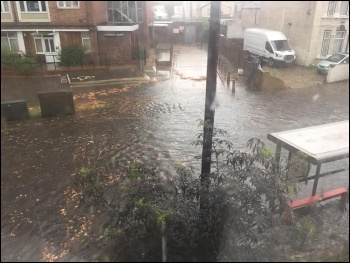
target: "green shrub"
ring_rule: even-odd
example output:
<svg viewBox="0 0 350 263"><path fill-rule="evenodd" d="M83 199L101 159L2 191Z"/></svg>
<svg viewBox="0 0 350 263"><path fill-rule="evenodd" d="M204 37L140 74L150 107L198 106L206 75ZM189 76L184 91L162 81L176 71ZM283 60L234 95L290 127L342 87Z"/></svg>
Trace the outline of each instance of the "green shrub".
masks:
<svg viewBox="0 0 350 263"><path fill-rule="evenodd" d="M1 53L1 69L4 70L13 70L25 73L29 73L33 72L37 70L39 65L36 60L34 55L30 52L28 51L26 55L23 57L17 53L11 52L7 50L2 50Z"/></svg>
<svg viewBox="0 0 350 263"><path fill-rule="evenodd" d="M77 44L71 44L73 45L68 45L61 48L61 49L58 53L58 57L60 60L60 65L63 66L78 66L82 64L84 53L84 48L81 46Z"/></svg>
<svg viewBox="0 0 350 263"><path fill-rule="evenodd" d="M25 59L21 58L18 62L17 66L20 71L24 73L30 73L36 71L38 69L39 65L33 57L26 57Z"/></svg>

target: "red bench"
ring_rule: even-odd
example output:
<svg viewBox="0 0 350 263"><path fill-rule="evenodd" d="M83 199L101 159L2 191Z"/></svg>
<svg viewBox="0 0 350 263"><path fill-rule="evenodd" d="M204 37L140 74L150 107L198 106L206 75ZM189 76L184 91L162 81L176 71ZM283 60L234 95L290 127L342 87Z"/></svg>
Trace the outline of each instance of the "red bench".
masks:
<svg viewBox="0 0 350 263"><path fill-rule="evenodd" d="M343 188L339 188L334 190L333 190L317 195L294 201L290 204L288 206L284 214L284 219L286 224L290 224L292 222L293 216L293 210L303 207L311 205L315 203L329 199L336 197L341 196L341 205L344 206L349 200L349 192L347 189Z"/></svg>

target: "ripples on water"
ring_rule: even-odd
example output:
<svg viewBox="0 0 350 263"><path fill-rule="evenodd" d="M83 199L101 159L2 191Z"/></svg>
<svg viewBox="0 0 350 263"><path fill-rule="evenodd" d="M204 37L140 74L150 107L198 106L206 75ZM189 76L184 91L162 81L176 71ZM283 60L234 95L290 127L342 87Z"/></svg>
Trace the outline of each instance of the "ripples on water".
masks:
<svg viewBox="0 0 350 263"><path fill-rule="evenodd" d="M84 112L78 112L75 116L46 119L39 118L7 125L2 131L2 150L6 153L2 157L2 193L4 206L10 204L2 218L12 216L16 203L13 198L23 192L19 187L25 186L30 189L29 193L31 205L43 213L47 212L47 204L51 204L51 199L57 200L57 193L51 191L60 185L68 184L69 175L76 172L83 166L95 168L102 172L113 176L120 174L134 161L145 163L149 161L157 162L162 170L169 171L174 163L183 162L189 165L194 165L198 172L200 162L194 161L193 156L201 154L201 148L190 145L202 128L198 126L198 120L204 117L205 81L194 81L175 78L174 79L140 87L126 88L107 97L110 108ZM236 91L234 95L218 81L215 120L215 126L229 132L228 140L232 141L236 148L244 149L248 138L257 137L264 140L270 147L274 146L265 139L268 133L334 122L349 119L349 96L348 83L338 83L325 86L264 93L246 91L237 81ZM340 177L332 177L327 182L327 187L335 188L335 184L348 185L348 173ZM348 160L343 160L334 164L337 168L348 167ZM311 183L304 190L310 193ZM15 190L13 182L17 185Z"/></svg>
<svg viewBox="0 0 350 263"><path fill-rule="evenodd" d="M324 87L316 87L304 89L293 89L275 92L269 92L265 93L248 91L238 84L234 95L218 81L217 94L217 106L215 116L215 126L229 132L229 138L237 148L244 148L248 138L257 137L268 143L266 137L267 133L318 125L348 119L349 110L348 87L344 84L332 85ZM200 153L200 149L193 148L190 144L194 139L196 134L202 130L198 125L198 119L202 119L204 115L205 87L205 81L195 82L178 79L173 80L162 82L148 88L147 94L155 99L147 107L141 110L142 116L148 123L142 123L141 125L149 126L150 131L154 136L145 142L158 150L163 149L169 152L173 161L186 160L190 157Z"/></svg>

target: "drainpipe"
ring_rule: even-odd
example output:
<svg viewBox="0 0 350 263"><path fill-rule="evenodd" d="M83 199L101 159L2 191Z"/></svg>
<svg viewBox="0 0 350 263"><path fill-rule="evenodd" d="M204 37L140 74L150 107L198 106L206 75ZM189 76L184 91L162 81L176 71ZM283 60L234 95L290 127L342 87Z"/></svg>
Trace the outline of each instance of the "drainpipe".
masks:
<svg viewBox="0 0 350 263"><path fill-rule="evenodd" d="M255 9L255 20L254 25L256 25L257 11L257 9Z"/></svg>

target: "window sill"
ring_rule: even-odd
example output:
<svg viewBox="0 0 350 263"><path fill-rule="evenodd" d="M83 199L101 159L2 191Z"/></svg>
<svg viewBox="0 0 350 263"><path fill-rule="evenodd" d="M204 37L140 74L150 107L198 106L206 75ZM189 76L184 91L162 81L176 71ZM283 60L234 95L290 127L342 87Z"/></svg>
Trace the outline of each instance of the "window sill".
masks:
<svg viewBox="0 0 350 263"><path fill-rule="evenodd" d="M20 11L20 13L27 14L39 14L37 13L42 14L48 14L48 11Z"/></svg>
<svg viewBox="0 0 350 263"><path fill-rule="evenodd" d="M347 15L338 15L336 16L322 16L321 19L346 19L350 17Z"/></svg>
<svg viewBox="0 0 350 263"><path fill-rule="evenodd" d="M74 9L72 10L80 9L80 7L57 7L57 9L63 10L67 10Z"/></svg>

